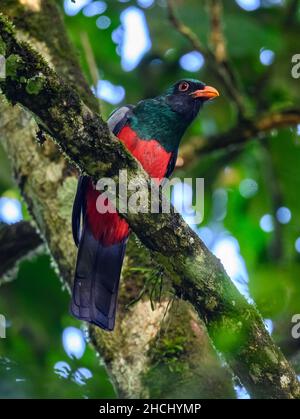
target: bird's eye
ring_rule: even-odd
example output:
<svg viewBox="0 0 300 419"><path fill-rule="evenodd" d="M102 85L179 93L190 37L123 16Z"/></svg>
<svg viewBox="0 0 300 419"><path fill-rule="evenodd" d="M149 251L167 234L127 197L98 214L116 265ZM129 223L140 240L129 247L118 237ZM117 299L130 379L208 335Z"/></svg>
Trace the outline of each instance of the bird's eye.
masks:
<svg viewBox="0 0 300 419"><path fill-rule="evenodd" d="M184 92L186 92L189 88L190 87L189 83L184 81L185 82L181 82L178 87L179 91Z"/></svg>

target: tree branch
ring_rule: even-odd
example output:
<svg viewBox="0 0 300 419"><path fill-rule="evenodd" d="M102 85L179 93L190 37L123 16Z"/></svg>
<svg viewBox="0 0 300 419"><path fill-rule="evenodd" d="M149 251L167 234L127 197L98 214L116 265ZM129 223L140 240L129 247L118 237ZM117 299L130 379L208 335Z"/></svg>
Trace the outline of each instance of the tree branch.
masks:
<svg viewBox="0 0 300 419"><path fill-rule="evenodd" d="M209 0L210 13L211 23L211 43L213 47L213 51L217 62L222 63L226 61L227 59L226 42L224 36L222 26L222 22L223 6L221 0Z"/></svg>
<svg viewBox="0 0 300 419"><path fill-rule="evenodd" d="M185 223L178 214L134 214L129 211L125 216L133 230L147 247L152 250L156 260L165 267L172 277L172 283L178 295L189 301L206 324L215 345L224 355L228 363L254 397L281 398L300 398L300 387L294 372L266 331L262 320L254 306L248 304L239 293L228 277L219 261L211 254L198 237ZM95 180L108 176L116 180L119 169L127 169L128 181L140 186L146 184L150 192L150 180L139 164L110 133L106 124L83 103L77 93L67 86L47 64L44 60L25 43L17 40L14 30L5 18L0 16L0 34L4 48L9 71L5 80L0 82L0 87L9 101L20 104L29 110L41 121L70 160ZM128 198L133 194L129 191Z"/></svg>
<svg viewBox="0 0 300 419"><path fill-rule="evenodd" d="M27 222L22 221L12 225L2 224L0 226L0 278L11 270L24 258L34 251L43 243L41 238L31 224Z"/></svg>
<svg viewBox="0 0 300 419"><path fill-rule="evenodd" d="M300 122L300 109L287 109L282 111L269 113L247 121L242 121L235 127L226 132L209 137L207 139L201 138L195 138L187 144L182 147L180 154L184 161L184 167L195 162L202 156L208 153L220 150L235 150L250 141L256 139L264 139L268 133L274 129L278 129L286 127L297 126Z"/></svg>
<svg viewBox="0 0 300 419"><path fill-rule="evenodd" d="M231 376L227 369L222 365L210 343L205 327L199 320L190 305L179 299L172 309L168 302L175 297L164 291L161 297L161 302L152 311L149 293L145 293L139 301L127 307L140 293L149 274L155 278L155 265L147 250L132 237L127 246L125 262L123 268L115 332L109 334L94 326L90 326L90 336L95 348L100 354L108 370L117 392L120 396L129 398L150 397L191 397L200 398L221 397L234 398ZM53 143L46 141L42 147L35 145L36 127L29 115L15 107L11 108L8 104L0 103L0 135L10 160L21 191L59 269L62 280L71 285L76 254L70 228L71 204L74 197L77 179L75 172L57 150ZM30 37L30 41L48 60L64 80L73 85L84 100L94 111L98 110L97 100L92 96L90 89L83 78L72 48L66 37L64 27L56 6L51 0L44 0L41 9L33 14L26 8L20 8L18 1L2 0L0 8L10 15L21 30L18 34L19 39ZM179 341L181 349L174 350L174 355L170 356L168 348L176 349ZM75 73L82 82L73 83ZM172 367L176 359L176 371Z"/></svg>

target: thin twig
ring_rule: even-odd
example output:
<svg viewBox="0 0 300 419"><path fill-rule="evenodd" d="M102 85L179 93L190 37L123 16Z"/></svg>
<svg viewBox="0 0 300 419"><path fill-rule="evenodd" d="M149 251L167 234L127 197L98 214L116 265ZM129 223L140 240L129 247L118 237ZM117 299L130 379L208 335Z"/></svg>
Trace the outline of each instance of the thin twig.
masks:
<svg viewBox="0 0 300 419"><path fill-rule="evenodd" d="M86 32L81 32L80 37L83 48L84 48L87 62L92 81L95 91L97 90L97 86L100 79L100 77L96 61L88 35ZM100 101L99 99L98 101L99 107L99 111L101 110Z"/></svg>
<svg viewBox="0 0 300 419"><path fill-rule="evenodd" d="M214 54L216 59L219 63L225 62L227 59L226 43L225 38L223 32L222 24L222 20L223 6L221 0L210 0L209 3L210 8L211 28L211 34L210 39L213 49Z"/></svg>
<svg viewBox="0 0 300 419"><path fill-rule="evenodd" d="M239 91L240 89L233 71L227 59L220 62L217 58L215 53L210 48L203 45L197 35L177 17L175 13L173 0L167 0L169 20L178 32L182 34L191 44L194 49L203 54L211 71L214 75L223 85L229 97L237 108L239 114L239 118L243 120L245 113L245 108L243 102L242 96ZM219 17L221 12L219 8ZM219 23L219 27L221 27Z"/></svg>

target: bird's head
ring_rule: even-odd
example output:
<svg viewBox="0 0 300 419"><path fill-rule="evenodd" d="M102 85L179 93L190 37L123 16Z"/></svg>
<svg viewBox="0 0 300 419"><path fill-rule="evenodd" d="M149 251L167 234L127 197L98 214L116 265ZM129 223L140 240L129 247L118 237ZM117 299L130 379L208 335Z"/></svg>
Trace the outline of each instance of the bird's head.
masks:
<svg viewBox="0 0 300 419"><path fill-rule="evenodd" d="M184 79L177 82L169 88L167 90L163 95L166 102L170 107L172 111L178 113L182 117L188 121L193 120L197 115L204 102L205 102L219 96L219 92L215 88L206 85L202 82L198 80L194 79Z"/></svg>

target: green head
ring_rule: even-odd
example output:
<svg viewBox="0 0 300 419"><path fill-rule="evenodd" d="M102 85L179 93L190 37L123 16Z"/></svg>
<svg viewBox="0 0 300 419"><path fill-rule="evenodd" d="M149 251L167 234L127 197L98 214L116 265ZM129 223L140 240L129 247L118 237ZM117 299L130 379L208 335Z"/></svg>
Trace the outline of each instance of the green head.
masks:
<svg viewBox="0 0 300 419"><path fill-rule="evenodd" d="M161 95L155 98L142 101L137 105L133 112L134 115L132 119L131 125L142 139L155 139L161 143L167 151L176 151L180 141L185 131L190 124L196 117L204 102L219 96L218 91L214 88L206 85L201 81L193 79L185 79L177 82L170 87Z"/></svg>

